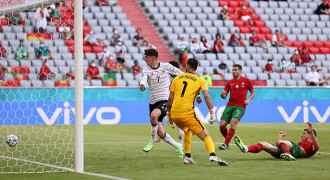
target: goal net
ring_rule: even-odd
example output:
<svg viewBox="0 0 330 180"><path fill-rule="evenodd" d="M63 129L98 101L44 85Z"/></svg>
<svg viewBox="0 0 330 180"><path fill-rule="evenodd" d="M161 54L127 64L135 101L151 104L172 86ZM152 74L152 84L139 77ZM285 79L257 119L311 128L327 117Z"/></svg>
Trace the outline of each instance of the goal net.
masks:
<svg viewBox="0 0 330 180"><path fill-rule="evenodd" d="M0 14L0 95L0 173L35 173L72 171L75 166L74 156L75 158L74 95L74 85L73 30L73 8L69 0L64 2L43 0L0 0L1 9ZM11 147L5 143L9 134L15 134L18 138L18 145Z"/></svg>

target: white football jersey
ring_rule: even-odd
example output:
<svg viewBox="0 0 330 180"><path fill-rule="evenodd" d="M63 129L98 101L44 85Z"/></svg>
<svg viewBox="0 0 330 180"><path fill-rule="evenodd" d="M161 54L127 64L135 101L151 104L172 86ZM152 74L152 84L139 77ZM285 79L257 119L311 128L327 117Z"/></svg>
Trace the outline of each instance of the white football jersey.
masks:
<svg viewBox="0 0 330 180"><path fill-rule="evenodd" d="M171 81L170 80L170 74L175 75L179 75L183 73L182 71L168 63L164 63L160 62L158 68L152 68L149 66L144 67L142 72L142 76L140 81L140 85L143 84L146 88L146 84L148 84L150 89L150 94L149 103L152 104L156 103L156 102L164 100L168 100L169 94L169 89Z"/></svg>

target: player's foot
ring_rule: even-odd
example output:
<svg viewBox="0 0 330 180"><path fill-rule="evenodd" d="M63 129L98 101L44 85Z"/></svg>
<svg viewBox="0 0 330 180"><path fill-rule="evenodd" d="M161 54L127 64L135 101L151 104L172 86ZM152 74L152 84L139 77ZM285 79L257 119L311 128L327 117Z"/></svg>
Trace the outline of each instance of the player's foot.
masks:
<svg viewBox="0 0 330 180"><path fill-rule="evenodd" d="M216 156L210 156L209 161L215 163L217 163L221 166L228 166L228 163L220 158Z"/></svg>
<svg viewBox="0 0 330 180"><path fill-rule="evenodd" d="M149 152L151 149L152 151L152 149L154 145L154 143L153 142L149 142L143 149L144 152Z"/></svg>
<svg viewBox="0 0 330 180"><path fill-rule="evenodd" d="M192 158L191 156L189 159L186 155L184 158L184 164L196 164L196 163Z"/></svg>
<svg viewBox="0 0 330 180"><path fill-rule="evenodd" d="M235 143L240 150L244 153L248 152L248 149L246 145L245 146L241 139L237 136L235 136L234 139Z"/></svg>
<svg viewBox="0 0 330 180"><path fill-rule="evenodd" d="M183 158L184 158L184 154L182 146L182 144L180 144L177 148L176 150L178 154L178 157Z"/></svg>
<svg viewBox="0 0 330 180"><path fill-rule="evenodd" d="M282 153L280 156L281 159L284 159L290 161L294 161L297 159L290 154L286 153Z"/></svg>
<svg viewBox="0 0 330 180"><path fill-rule="evenodd" d="M218 145L219 150L225 150L229 148L228 145L224 144L223 144L219 146Z"/></svg>

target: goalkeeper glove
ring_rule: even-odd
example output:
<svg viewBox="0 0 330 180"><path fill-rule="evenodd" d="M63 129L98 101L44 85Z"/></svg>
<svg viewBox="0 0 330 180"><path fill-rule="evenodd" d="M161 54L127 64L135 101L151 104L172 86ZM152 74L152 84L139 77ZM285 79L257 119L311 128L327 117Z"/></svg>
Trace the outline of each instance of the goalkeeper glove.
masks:
<svg viewBox="0 0 330 180"><path fill-rule="evenodd" d="M211 125L211 129L213 127L216 121L216 117L214 112L212 108L209 112L210 112L210 117L209 121Z"/></svg>
<svg viewBox="0 0 330 180"><path fill-rule="evenodd" d="M167 112L166 116L166 120L167 120L169 126L174 129L176 127L173 125L173 121L171 120L171 116L170 112Z"/></svg>

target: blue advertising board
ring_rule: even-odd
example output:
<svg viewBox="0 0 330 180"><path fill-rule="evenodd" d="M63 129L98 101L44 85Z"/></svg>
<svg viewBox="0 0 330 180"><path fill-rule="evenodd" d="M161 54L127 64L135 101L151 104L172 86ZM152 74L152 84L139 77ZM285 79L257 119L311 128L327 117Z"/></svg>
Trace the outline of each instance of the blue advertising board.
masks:
<svg viewBox="0 0 330 180"><path fill-rule="evenodd" d="M330 112L330 97L329 89L275 89L261 88L256 90L256 96L247 107L241 123L278 123L329 122ZM3 89L0 98L0 125L43 125L66 124L74 124L74 91L70 89L34 90L24 90L16 89L15 91ZM84 89L84 124L150 124L149 117L148 100L149 92L142 92L137 89ZM218 121L219 120L228 100L222 100L218 94L223 90L220 88L212 88L210 91ZM203 123L207 123L209 116L208 110L204 102L201 104L196 104L195 112Z"/></svg>

